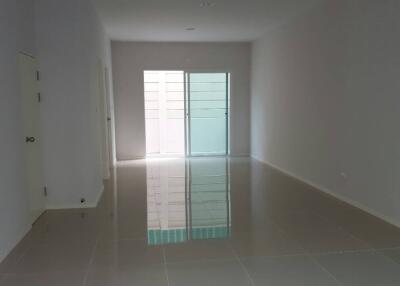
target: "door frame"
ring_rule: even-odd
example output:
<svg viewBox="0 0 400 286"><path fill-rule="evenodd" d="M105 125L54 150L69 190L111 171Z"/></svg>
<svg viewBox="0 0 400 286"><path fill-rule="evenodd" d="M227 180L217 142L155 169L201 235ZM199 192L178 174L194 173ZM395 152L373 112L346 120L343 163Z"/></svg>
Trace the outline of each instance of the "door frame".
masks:
<svg viewBox="0 0 400 286"><path fill-rule="evenodd" d="M140 82L142 86L142 90L143 98L144 99L145 90L144 83L144 71L178 71L183 72L184 96L184 157L221 157L230 156L231 152L231 128L232 108L231 101L233 92L232 83L233 73L231 69L191 69L169 68L143 68L141 73L141 77ZM187 105L189 101L187 98L188 89L186 75L191 73L225 73L228 77L226 82L227 88L227 98L226 102L227 108L226 133L226 153L221 155L209 154L191 156L189 150L190 142L189 133L190 123L189 118L188 107ZM147 137L145 128L144 127L145 141L145 146L146 144ZM143 101L143 110L145 110L145 105ZM144 123L145 121L145 111L144 114ZM147 155L147 149L146 151L146 157Z"/></svg>

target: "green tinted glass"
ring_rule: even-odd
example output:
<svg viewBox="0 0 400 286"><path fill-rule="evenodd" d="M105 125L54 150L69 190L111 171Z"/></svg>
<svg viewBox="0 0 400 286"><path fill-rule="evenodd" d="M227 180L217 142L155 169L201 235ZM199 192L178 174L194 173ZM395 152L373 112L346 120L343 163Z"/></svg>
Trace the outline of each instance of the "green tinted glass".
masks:
<svg viewBox="0 0 400 286"><path fill-rule="evenodd" d="M229 74L225 73L189 73L187 87L188 91L187 96L189 116L188 121L189 127L188 134L189 154L194 156L199 155L224 155L228 153L228 96Z"/></svg>

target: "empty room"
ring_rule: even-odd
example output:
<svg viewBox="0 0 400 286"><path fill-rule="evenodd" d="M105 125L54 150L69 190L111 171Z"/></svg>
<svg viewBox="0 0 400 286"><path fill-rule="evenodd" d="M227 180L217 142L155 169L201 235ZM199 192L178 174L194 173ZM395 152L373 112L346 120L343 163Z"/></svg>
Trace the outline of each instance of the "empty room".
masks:
<svg viewBox="0 0 400 286"><path fill-rule="evenodd" d="M400 0L146 0L0 0L0 199L0 286L356 286L400 286L400 37Z"/></svg>

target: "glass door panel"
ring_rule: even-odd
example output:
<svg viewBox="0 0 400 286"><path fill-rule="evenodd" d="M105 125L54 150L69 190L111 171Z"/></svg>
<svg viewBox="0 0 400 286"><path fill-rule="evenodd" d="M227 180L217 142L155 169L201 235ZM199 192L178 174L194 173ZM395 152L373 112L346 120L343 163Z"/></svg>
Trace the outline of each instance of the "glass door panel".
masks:
<svg viewBox="0 0 400 286"><path fill-rule="evenodd" d="M186 78L188 119L188 154L193 156L210 155L224 155L228 154L228 113L229 73L188 73Z"/></svg>

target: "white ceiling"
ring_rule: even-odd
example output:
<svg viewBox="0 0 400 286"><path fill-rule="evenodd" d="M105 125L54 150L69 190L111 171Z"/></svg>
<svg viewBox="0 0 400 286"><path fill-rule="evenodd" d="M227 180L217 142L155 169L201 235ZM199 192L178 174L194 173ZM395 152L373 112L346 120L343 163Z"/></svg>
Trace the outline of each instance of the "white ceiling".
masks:
<svg viewBox="0 0 400 286"><path fill-rule="evenodd" d="M261 36L269 29L301 13L321 0L210 0L206 1L200 0L93 0L98 10L109 36L114 40L137 41L251 41ZM202 3L211 3L211 7L201 7ZM186 28L196 28L192 31L187 31Z"/></svg>

